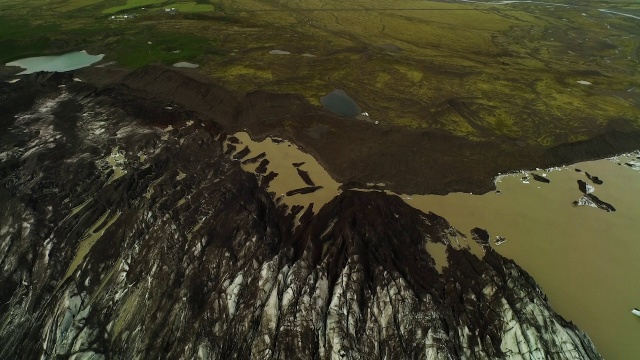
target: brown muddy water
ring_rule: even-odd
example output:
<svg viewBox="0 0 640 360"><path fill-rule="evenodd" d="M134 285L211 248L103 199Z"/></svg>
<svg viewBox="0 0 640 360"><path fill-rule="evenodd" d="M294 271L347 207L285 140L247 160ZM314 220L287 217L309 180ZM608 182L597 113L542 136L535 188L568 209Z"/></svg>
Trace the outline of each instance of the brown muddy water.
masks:
<svg viewBox="0 0 640 360"><path fill-rule="evenodd" d="M233 135L240 141L236 153L248 146L251 151L244 159L249 159L264 152L269 162L266 173L272 171L278 174L270 183L268 190L276 193L276 198L289 206L300 205L306 208L313 202L315 211L319 209L334 198L339 192L338 188L340 184L333 179L312 156L300 150L296 145L286 141L278 141L268 138L261 142L253 141L246 132L240 132ZM315 186L322 186L319 190L309 194L286 195L287 191L308 187L298 173L297 168L308 173ZM259 175L255 172L260 162L250 164L241 164L243 170ZM303 163L296 168L294 164Z"/></svg>
<svg viewBox="0 0 640 360"><path fill-rule="evenodd" d="M501 194L493 193L478 195L456 193L443 196L401 196L411 205L424 211L431 211L446 218L454 227L466 234L475 226L485 228L493 236L503 236L508 240L500 246L491 245L501 254L512 259L533 276L548 296L553 308L565 318L575 323L591 337L600 353L607 359L637 359L640 353L640 319L630 313L631 308L640 307L640 249L640 172L618 163L628 161L622 158L611 160L603 160L580 163L552 172L536 171L540 175L545 172L551 183L547 184L530 179L524 184L521 174L499 178L496 185ZM617 211L610 212L586 206L574 207L571 203L581 197L577 184L578 178L595 187L594 195L614 206ZM585 171L604 180L603 185L594 185L586 178ZM576 167L584 172L575 172Z"/></svg>
<svg viewBox="0 0 640 360"><path fill-rule="evenodd" d="M640 171L618 164L637 159L638 153L610 160L606 159L581 163L557 169L533 171L540 175L545 174L551 183L537 182L530 176L527 182L522 181L523 174L506 175L495 179L499 193L493 192L482 195L455 193L444 196L430 195L400 195L408 204L425 212L431 211L445 218L455 227L469 237L465 243L475 255L481 255L481 250L470 238L469 231L476 226L486 229L492 236L491 245L501 254L514 260L537 281L548 296L553 308L565 318L575 323L591 337L600 353L607 359L636 359L640 353L640 318L631 314L631 308L640 307L640 282L637 278L640 274ZM315 211L337 195L339 184L311 157L289 142L276 143L270 139L256 143L245 133L234 134L243 143L237 149L249 146L251 152L246 159L265 151L270 162L268 169L279 174L269 187L287 205L308 205L313 202ZM571 204L582 196L576 180L582 180L595 187L594 195L614 206L617 211L610 212L587 206L575 207ZM307 171L312 180L324 189L305 195L283 196L286 191L305 186L292 164L303 161L301 168ZM436 260L438 271L446 264L445 247L439 244L428 244L427 248ZM593 184L586 176L585 171L605 181L602 185ZM507 241L496 247L494 240L496 236L505 237ZM255 172L256 165L242 165L246 172Z"/></svg>

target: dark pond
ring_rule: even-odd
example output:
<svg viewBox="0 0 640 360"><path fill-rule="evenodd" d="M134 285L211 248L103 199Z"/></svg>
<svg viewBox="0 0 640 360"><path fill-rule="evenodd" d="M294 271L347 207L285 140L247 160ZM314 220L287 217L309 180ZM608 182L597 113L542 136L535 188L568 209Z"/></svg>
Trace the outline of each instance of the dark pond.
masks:
<svg viewBox="0 0 640 360"><path fill-rule="evenodd" d="M346 92L340 89L336 89L324 96L320 100L322 105L328 110L337 115L347 117L355 117L361 113L361 109L358 105L353 99L348 96Z"/></svg>

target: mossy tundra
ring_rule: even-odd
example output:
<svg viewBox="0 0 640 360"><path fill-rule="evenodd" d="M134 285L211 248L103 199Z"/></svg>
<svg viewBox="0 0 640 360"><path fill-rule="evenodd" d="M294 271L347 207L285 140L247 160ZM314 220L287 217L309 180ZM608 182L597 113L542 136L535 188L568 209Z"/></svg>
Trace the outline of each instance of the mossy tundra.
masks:
<svg viewBox="0 0 640 360"><path fill-rule="evenodd" d="M638 6L630 2L599 2L563 1L566 6L523 3L500 5L451 1L371 0L350 1L322 0L297 1L221 0L214 1L110 0L60 0L43 3L32 1L0 1L3 17L0 22L0 60L5 62L19 57L78 49L106 53L105 61L115 61L121 66L133 68L156 62L168 64L179 61L197 61L202 72L239 94L259 89L274 92L300 94L317 106L319 97L336 88L344 89L375 120L381 123L420 129L439 129L473 139L514 139L533 145L548 146L589 138L608 128L633 129L640 125L640 91L634 87L638 84L638 19L598 10L605 8L632 15L640 13ZM114 14L135 15L123 20L113 20ZM288 55L269 54L274 49L288 51ZM177 13L164 12L165 7L176 7Z"/></svg>

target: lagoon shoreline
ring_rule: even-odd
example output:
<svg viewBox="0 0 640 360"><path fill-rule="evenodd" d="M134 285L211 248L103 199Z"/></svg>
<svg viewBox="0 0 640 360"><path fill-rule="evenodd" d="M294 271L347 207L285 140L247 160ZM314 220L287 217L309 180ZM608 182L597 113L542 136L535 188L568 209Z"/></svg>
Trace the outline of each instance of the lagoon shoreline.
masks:
<svg viewBox="0 0 640 360"><path fill-rule="evenodd" d="M549 168L584 161L600 159L640 149L640 130L623 120L596 130L588 140L560 144L552 147L530 146L516 139L498 138L487 140L470 140L439 130L416 130L337 116L306 101L302 96L295 94L274 94L258 90L239 97L196 70L157 65L151 65L133 71L112 66L102 68L94 66L66 73L37 73L18 77L23 80L11 96L15 99L32 92L49 79L75 77L83 80L81 86L100 95L128 101L119 104L125 112L146 117L151 121L164 125L192 119L222 128L227 134L245 130L257 142L273 136L291 141L310 154L338 181L345 184L345 188L367 188L367 183L384 183L386 189L397 193L414 194L445 194L455 192L481 194L495 190L494 178L500 174L535 168ZM32 103L33 99L14 102L1 99L9 117ZM16 76L7 75L5 66L0 73L3 86ZM168 104L174 105L169 114L157 116Z"/></svg>

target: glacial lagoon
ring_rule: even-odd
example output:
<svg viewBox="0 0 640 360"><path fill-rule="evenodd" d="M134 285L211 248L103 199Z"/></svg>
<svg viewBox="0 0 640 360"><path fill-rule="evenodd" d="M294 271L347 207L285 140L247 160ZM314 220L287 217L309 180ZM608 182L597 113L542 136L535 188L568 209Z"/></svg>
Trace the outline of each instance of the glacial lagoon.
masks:
<svg viewBox="0 0 640 360"><path fill-rule="evenodd" d="M406 202L423 211L431 211L446 218L454 227L466 234L476 226L486 229L492 237L491 245L500 254L515 261L537 281L548 296L554 310L586 332L595 344L597 350L607 359L634 359L640 351L640 319L629 312L633 307L640 307L640 284L636 277L640 272L640 171L624 164L630 162L640 165L637 155L579 163L550 171L541 170L498 177L495 183L499 191L480 195L455 193L444 196L430 195L402 196ZM615 213L592 207L572 205L582 196L576 180L582 180L594 187L593 194L614 206ZM551 183L543 183L526 176L530 173L545 174ZM586 172L603 180L603 185L594 184L586 177ZM505 237L507 241L497 247L494 241L496 236Z"/></svg>
<svg viewBox="0 0 640 360"><path fill-rule="evenodd" d="M445 218L468 238L460 243L478 256L482 256L482 249L471 240L470 230L475 227L486 229L491 236L492 248L518 264L536 280L547 295L553 308L566 319L575 323L590 336L599 352L607 359L633 359L640 351L640 319L629 312L633 307L640 307L640 284L635 278L640 272L640 220L640 152L614 158L579 163L552 169L541 169L497 176L496 181L497 191L481 195L465 193L454 193L446 195L398 195L408 204L425 212L431 211ZM245 133L234 134L240 141L237 150L247 146L252 150L247 159L263 151L270 162L269 167L282 175L273 182L269 189L275 192L281 201L290 206L298 205L306 207L313 203L316 210L339 193L338 185L313 157L287 142L275 142L270 139L256 143ZM595 189L593 194L614 206L616 211L610 212L594 207L572 205L583 195L577 184L578 179L584 181ZM296 173L292 163L300 163L314 181L323 187L321 191L303 195L287 196L283 194L289 189L305 186ZM447 264L445 246L438 244L427 244L427 250L434 256L438 270ZM596 184L587 177L586 172L600 178L604 183ZM506 237L506 242L496 246L496 236ZM254 173L255 165L243 165L246 171ZM537 181L532 177L533 172L550 183Z"/></svg>
<svg viewBox="0 0 640 360"><path fill-rule="evenodd" d="M104 54L92 55L83 50L60 55L32 57L18 60L7 63L6 66L13 66L25 69L17 75L29 74L41 71L54 72L64 72L78 69L89 66L103 59Z"/></svg>

